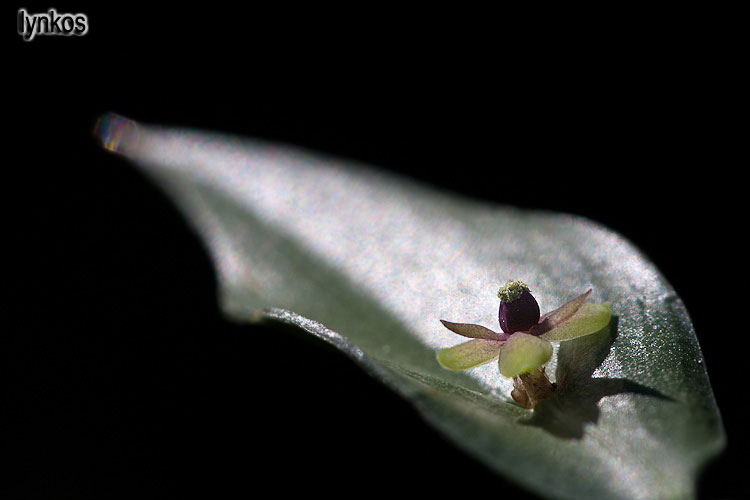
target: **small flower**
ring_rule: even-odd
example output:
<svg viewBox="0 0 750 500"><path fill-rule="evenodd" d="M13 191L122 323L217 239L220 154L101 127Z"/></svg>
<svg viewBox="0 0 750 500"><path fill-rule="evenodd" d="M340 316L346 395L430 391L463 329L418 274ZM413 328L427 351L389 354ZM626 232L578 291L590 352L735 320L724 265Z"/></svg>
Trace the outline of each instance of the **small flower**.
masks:
<svg viewBox="0 0 750 500"><path fill-rule="evenodd" d="M514 389L511 394L514 400L523 406L532 409L541 400L554 395L559 388L547 378L543 365L549 361L554 351L550 342L560 342L595 333L605 327L610 322L611 312L608 304L585 304L591 293L591 289L563 305L559 308L541 316L538 304L526 284L520 281L512 281L498 291L501 302L499 308L499 322L503 332L496 332L480 325L441 321L444 326L453 332L473 340L438 351L437 358L442 367L455 371L466 370L498 359L499 373L514 380Z"/></svg>

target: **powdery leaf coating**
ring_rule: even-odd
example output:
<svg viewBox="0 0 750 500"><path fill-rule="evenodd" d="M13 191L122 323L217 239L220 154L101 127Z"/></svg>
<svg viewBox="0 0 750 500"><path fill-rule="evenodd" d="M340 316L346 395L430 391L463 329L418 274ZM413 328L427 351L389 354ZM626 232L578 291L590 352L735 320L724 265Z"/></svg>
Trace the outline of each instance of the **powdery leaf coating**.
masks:
<svg viewBox="0 0 750 500"><path fill-rule="evenodd" d="M696 336L686 308L669 283L636 247L621 236L589 220L556 213L523 210L452 196L359 164L286 146L219 134L135 124L136 134L122 134L115 150L130 159L169 194L203 238L216 266L219 300L224 313L233 320L290 324L336 347L374 377L412 403L429 424L492 469L543 496L567 499L691 498L699 470L725 446L725 436ZM555 379L568 375L566 390L531 413L506 399L513 385L493 365L462 372L443 370L435 360L435 352L456 340L433 320L453 313L460 304L461 315L489 325L495 319L485 297L468 297L465 290L489 290L510 273L535 283L534 293L541 304L561 303L571 290L594 288L597 300L609 302L617 319L599 333L560 344ZM268 393L290 398L299 387L273 387L274 373L262 373L248 383L267 384ZM105 126L98 132L105 142L113 136ZM262 403L273 408L272 397Z"/></svg>

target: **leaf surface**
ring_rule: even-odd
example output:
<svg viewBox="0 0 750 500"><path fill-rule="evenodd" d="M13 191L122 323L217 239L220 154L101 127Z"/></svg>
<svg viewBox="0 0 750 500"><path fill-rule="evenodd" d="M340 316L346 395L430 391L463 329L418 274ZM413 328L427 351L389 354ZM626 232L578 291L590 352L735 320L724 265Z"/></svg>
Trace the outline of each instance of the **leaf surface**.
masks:
<svg viewBox="0 0 750 500"><path fill-rule="evenodd" d="M100 134L108 140L108 148L121 152L156 180L182 209L204 239L217 269L221 305L228 316L239 321L268 321L292 324L336 346L370 373L413 403L429 423L490 467L543 496L558 498L692 498L698 469L724 447L724 434L696 337L686 309L669 284L634 246L617 234L590 221L563 214L522 210L457 197L362 165L285 146L208 133L141 125L111 114L100 125ZM561 395L541 402L533 412L516 405L509 396L513 381L501 376L495 362L463 372L446 371L437 363L435 352L464 340L441 325L440 318L497 328L497 286L515 278L530 284L544 314L591 288L590 302L611 304L613 321L598 333L558 344L547 371L565 386Z"/></svg>

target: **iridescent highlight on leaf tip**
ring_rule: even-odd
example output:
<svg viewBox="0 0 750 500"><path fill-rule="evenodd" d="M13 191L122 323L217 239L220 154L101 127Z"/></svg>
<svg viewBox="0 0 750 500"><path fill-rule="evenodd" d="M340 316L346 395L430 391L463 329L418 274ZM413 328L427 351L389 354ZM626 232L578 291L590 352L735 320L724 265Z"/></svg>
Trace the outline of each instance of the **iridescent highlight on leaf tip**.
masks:
<svg viewBox="0 0 750 500"><path fill-rule="evenodd" d="M134 142L137 134L137 124L133 121L115 113L110 112L100 117L97 121L94 128L94 134L101 142L103 147L111 152L122 153L128 146Z"/></svg>

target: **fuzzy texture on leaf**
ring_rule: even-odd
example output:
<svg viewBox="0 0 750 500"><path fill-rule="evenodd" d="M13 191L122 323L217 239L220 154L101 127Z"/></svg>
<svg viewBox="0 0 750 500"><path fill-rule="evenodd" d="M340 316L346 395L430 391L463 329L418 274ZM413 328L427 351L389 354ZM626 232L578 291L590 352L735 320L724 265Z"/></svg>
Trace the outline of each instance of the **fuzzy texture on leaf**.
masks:
<svg viewBox="0 0 750 500"><path fill-rule="evenodd" d="M588 220L551 212L527 211L461 198L359 164L287 146L217 134L131 123L136 133L122 133L116 148L166 191L201 235L215 264L220 305L232 320L292 325L334 346L377 379L412 403L428 424L495 471L544 496L567 499L691 498L699 469L724 447L724 433L695 333L683 303L653 264L622 236ZM512 381L499 375L496 365L459 372L444 370L435 360L435 350L453 345L456 335L438 327L434 319L460 313L486 325L496 321L493 290L510 271L534 284L534 294L541 304L561 304L572 290L593 286L597 300L610 303L618 319L597 333L562 343L556 355L557 379L567 372L568 383L561 395L538 405L533 414L502 397L513 390ZM273 373L260 373L247 384L263 384L265 393L290 398L299 387L275 387ZM115 136L104 127L99 133L105 141ZM490 290L486 295L469 295L468 290ZM272 412L274 399L262 401ZM286 370L281 356L278 370Z"/></svg>

